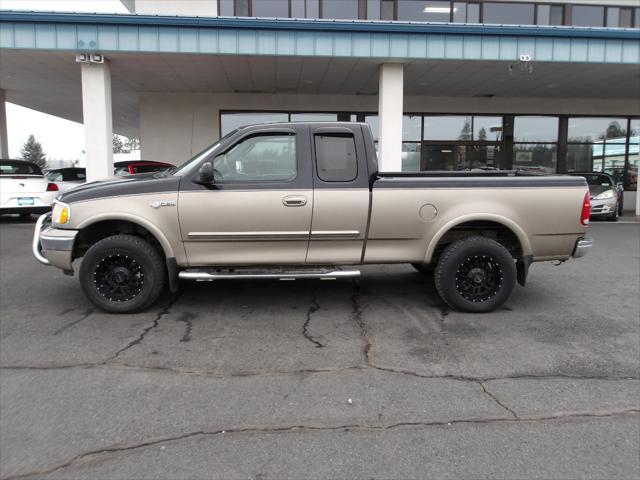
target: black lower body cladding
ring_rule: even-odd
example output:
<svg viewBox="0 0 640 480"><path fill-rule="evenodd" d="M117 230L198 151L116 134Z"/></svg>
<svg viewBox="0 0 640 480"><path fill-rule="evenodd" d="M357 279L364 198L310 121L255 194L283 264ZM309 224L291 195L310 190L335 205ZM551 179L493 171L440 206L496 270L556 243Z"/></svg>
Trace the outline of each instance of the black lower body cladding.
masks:
<svg viewBox="0 0 640 480"><path fill-rule="evenodd" d="M495 241L487 238L474 236L462 239L450 244L444 251L440 258L435 271L435 282L437 290L442 299L453 309L462 311L478 313L493 311L504 303L510 296L516 283L516 268L514 260L507 249Z"/></svg>
<svg viewBox="0 0 640 480"><path fill-rule="evenodd" d="M140 237L129 235L115 235L103 239L92 246L85 255L80 266L79 278L84 293L95 306L110 313L132 313L144 310L152 305L160 296L167 282L166 265L160 253L150 244Z"/></svg>

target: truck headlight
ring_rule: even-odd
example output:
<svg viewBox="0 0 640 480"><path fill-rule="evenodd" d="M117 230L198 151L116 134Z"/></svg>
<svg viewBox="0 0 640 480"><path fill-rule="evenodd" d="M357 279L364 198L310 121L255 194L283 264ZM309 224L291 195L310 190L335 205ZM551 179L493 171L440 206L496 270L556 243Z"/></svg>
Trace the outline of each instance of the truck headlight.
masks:
<svg viewBox="0 0 640 480"><path fill-rule="evenodd" d="M614 190L610 189L612 190L607 190L603 192L602 192L595 197L596 200L601 200L605 199L614 198L615 194Z"/></svg>
<svg viewBox="0 0 640 480"><path fill-rule="evenodd" d="M52 223L59 226L68 224L70 220L70 206L66 204L57 201L54 205L52 215Z"/></svg>

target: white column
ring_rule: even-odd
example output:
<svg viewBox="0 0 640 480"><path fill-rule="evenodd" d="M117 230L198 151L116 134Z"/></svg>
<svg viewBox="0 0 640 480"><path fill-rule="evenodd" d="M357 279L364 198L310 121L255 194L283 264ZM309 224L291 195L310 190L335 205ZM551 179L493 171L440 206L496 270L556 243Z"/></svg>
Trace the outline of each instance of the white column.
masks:
<svg viewBox="0 0 640 480"><path fill-rule="evenodd" d="M5 91L0 89L0 159L9 159L8 148L7 121L6 113L5 100L6 100Z"/></svg>
<svg viewBox="0 0 640 480"><path fill-rule="evenodd" d="M379 72L379 155L379 170L384 171L401 171L402 163L401 159L402 145L403 88L403 64L381 64Z"/></svg>
<svg viewBox="0 0 640 480"><path fill-rule="evenodd" d="M112 112L110 67L106 59L104 63L81 63L83 118L85 130L87 180L92 181L113 176Z"/></svg>

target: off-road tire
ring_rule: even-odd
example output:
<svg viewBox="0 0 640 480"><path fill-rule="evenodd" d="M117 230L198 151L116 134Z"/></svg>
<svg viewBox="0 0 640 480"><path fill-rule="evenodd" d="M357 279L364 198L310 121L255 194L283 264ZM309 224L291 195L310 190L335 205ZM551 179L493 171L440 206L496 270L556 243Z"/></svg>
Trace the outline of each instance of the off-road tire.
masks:
<svg viewBox="0 0 640 480"><path fill-rule="evenodd" d="M433 264L412 263L411 265L419 272L426 275L433 275L435 267Z"/></svg>
<svg viewBox="0 0 640 480"><path fill-rule="evenodd" d="M89 248L82 261L79 273L80 284L86 296L97 307L109 313L133 313L142 311L151 306L160 296L167 282L166 266L161 255L156 248L142 238L131 235L114 235L101 240ZM112 285L121 290L119 282L123 276L133 284L133 288L126 287L125 293L112 291L105 293Z"/></svg>
<svg viewBox="0 0 640 480"><path fill-rule="evenodd" d="M436 267L434 276L436 289L443 301L453 309L461 311L476 313L489 312L494 310L503 304L510 296L515 286L517 274L514 259L506 248L494 240L484 237L474 236L459 240L449 245L442 254ZM470 293L469 288L476 288L480 284L477 288L490 289L485 293L478 293L477 298L474 293ZM472 280L482 277L483 283ZM465 270L469 270L469 275L464 274Z"/></svg>

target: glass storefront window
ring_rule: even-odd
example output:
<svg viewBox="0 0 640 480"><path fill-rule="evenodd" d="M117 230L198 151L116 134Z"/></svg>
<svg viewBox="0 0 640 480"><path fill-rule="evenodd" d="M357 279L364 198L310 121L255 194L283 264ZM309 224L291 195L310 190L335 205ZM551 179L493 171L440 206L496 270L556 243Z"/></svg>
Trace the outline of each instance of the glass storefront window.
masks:
<svg viewBox="0 0 640 480"><path fill-rule="evenodd" d="M475 116L472 118L473 126L473 140L486 141L502 141L503 124L502 117Z"/></svg>
<svg viewBox="0 0 640 480"><path fill-rule="evenodd" d="M628 167L626 173L624 186L625 190L631 190L636 191L638 179L638 172L640 164L640 119L631 119L630 124L630 134L628 150Z"/></svg>
<svg viewBox="0 0 640 480"><path fill-rule="evenodd" d="M292 122L297 122L312 121L316 122L333 121L337 121L337 114L329 113L291 113L290 117Z"/></svg>
<svg viewBox="0 0 640 480"><path fill-rule="evenodd" d="M471 116L424 116L424 140L471 140L472 135L471 124Z"/></svg>
<svg viewBox="0 0 640 480"><path fill-rule="evenodd" d="M249 112L245 113L243 112L237 113L233 113L223 113L221 116L221 134L223 136L235 129L239 127L254 124L276 122L287 122L290 116L286 113Z"/></svg>
<svg viewBox="0 0 640 480"><path fill-rule="evenodd" d="M627 120L624 118L603 118L581 117L569 118L568 125L568 141L578 143L587 143L601 141L605 138L607 142L620 143L626 143L626 126Z"/></svg>
<svg viewBox="0 0 640 480"><path fill-rule="evenodd" d="M542 4L537 6L537 16L536 23L539 25L563 25L563 5L546 5Z"/></svg>
<svg viewBox="0 0 640 480"><path fill-rule="evenodd" d="M379 120L378 115L365 115L364 119L366 123L368 123L372 132L373 139L377 142L379 139Z"/></svg>
<svg viewBox="0 0 640 480"><path fill-rule="evenodd" d="M429 1L407 0L398 0L397 5L397 10L398 20L420 21L427 22L450 22L451 6L450 2L444 1Z"/></svg>
<svg viewBox="0 0 640 480"><path fill-rule="evenodd" d="M551 174L556 173L557 165L557 144L553 143L545 144L546 143L524 144L515 143L513 149L513 168L519 170L537 174Z"/></svg>
<svg viewBox="0 0 640 480"><path fill-rule="evenodd" d="M403 115L403 122L402 141L421 141L421 123L422 115Z"/></svg>
<svg viewBox="0 0 640 480"><path fill-rule="evenodd" d="M402 145L402 152L401 156L402 164L402 171L416 172L420 171L421 165L421 144L418 142L412 143L404 142Z"/></svg>
<svg viewBox="0 0 640 480"><path fill-rule="evenodd" d="M252 16L257 17L274 17L285 18L289 17L289 0L261 0L252 2Z"/></svg>
<svg viewBox="0 0 640 480"><path fill-rule="evenodd" d="M358 19L358 0L322 0L321 5L321 18L330 19Z"/></svg>
<svg viewBox="0 0 640 480"><path fill-rule="evenodd" d="M495 3L487 2L483 4L483 23L500 24L509 24L530 25L534 25L534 4L520 3Z"/></svg>
<svg viewBox="0 0 640 480"><path fill-rule="evenodd" d="M381 12L381 0L367 0L367 20L380 20Z"/></svg>
<svg viewBox="0 0 640 480"><path fill-rule="evenodd" d="M602 27L604 24L604 7L600 6L573 5L571 8L571 24L575 26L589 26Z"/></svg>
<svg viewBox="0 0 640 480"><path fill-rule="evenodd" d="M424 156L424 170L440 170L455 171L475 169L481 168L486 169L497 168L502 162L501 144L477 145L439 144L427 144L423 146Z"/></svg>
<svg viewBox="0 0 640 480"><path fill-rule="evenodd" d="M395 4L394 0L381 0L380 11L380 20L395 20Z"/></svg>
<svg viewBox="0 0 640 480"><path fill-rule="evenodd" d="M632 28L633 12L631 8L608 7L607 12L606 26L616 28Z"/></svg>
<svg viewBox="0 0 640 480"><path fill-rule="evenodd" d="M514 118L514 142L558 142L558 135L559 117L533 116L518 116Z"/></svg>
<svg viewBox="0 0 640 480"><path fill-rule="evenodd" d="M234 14L234 0L219 0L219 10L218 14L221 16L233 16Z"/></svg>
<svg viewBox="0 0 640 480"><path fill-rule="evenodd" d="M567 147L567 168L569 172L579 171L580 172L591 171L593 162L593 145L589 144L569 144Z"/></svg>
<svg viewBox="0 0 640 480"><path fill-rule="evenodd" d="M480 23L480 3L454 3L453 14L453 23Z"/></svg>

